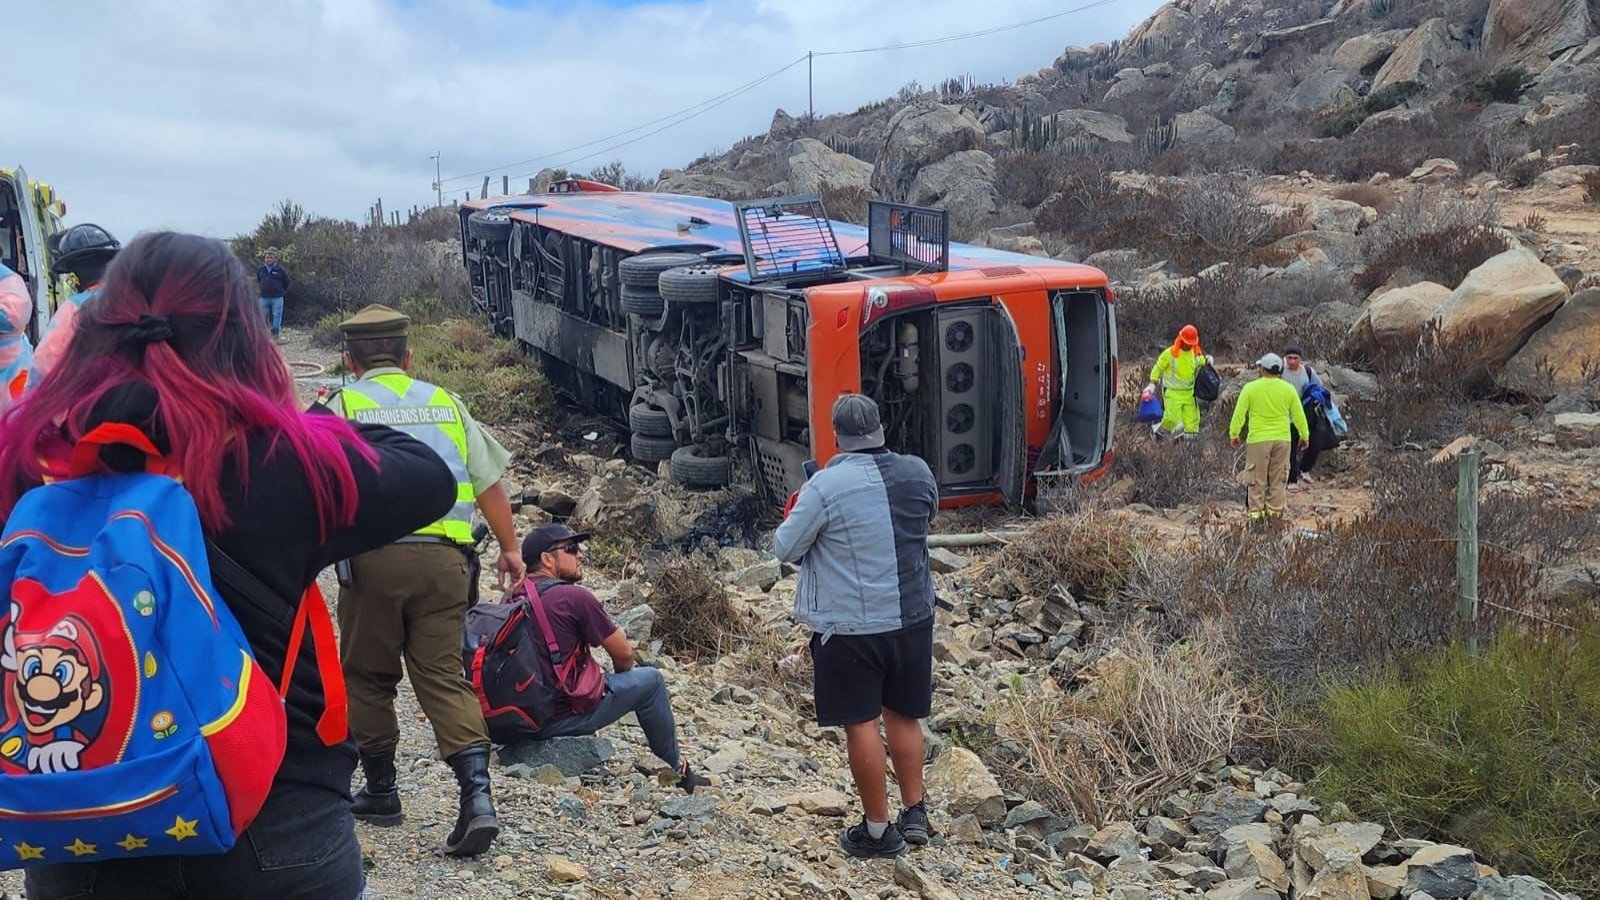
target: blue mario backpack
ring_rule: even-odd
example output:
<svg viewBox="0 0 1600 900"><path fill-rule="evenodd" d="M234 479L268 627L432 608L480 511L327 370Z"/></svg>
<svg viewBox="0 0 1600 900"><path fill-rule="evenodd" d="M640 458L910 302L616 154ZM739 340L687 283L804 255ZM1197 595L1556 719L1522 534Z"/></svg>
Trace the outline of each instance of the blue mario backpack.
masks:
<svg viewBox="0 0 1600 900"><path fill-rule="evenodd" d="M0 533L0 585L10 586L0 611L0 869L152 856L221 853L231 848L265 801L286 745L285 694L308 622L320 650L332 647L332 625L315 584L302 601L280 686L272 685L254 659L243 632L213 587L205 539L192 497L162 464L153 443L133 426L107 423L91 431L74 450L68 476L24 493ZM112 442L136 446L149 456L146 473L97 474L99 448ZM329 744L344 739L343 685L325 685L329 700L318 734Z"/></svg>

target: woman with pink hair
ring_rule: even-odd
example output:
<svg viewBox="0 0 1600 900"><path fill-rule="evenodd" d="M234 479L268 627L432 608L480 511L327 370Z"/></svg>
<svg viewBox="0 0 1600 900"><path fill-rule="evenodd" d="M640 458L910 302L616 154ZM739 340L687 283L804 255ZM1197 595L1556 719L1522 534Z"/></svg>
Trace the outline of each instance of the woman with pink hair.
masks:
<svg viewBox="0 0 1600 900"><path fill-rule="evenodd" d="M23 392L32 360L32 349L27 337L27 328L32 312L32 301L22 277L4 265L0 263L0 409L4 409Z"/></svg>
<svg viewBox="0 0 1600 900"><path fill-rule="evenodd" d="M240 263L222 242L196 236L161 232L137 238L113 260L95 302L84 306L62 362L0 417L0 520L9 514L21 494L46 478L86 432L105 422L129 422L145 432L192 492L207 538L266 589L246 595L221 582L215 586L237 618L265 674L275 683L281 677L299 598L320 572L337 561L380 547L442 517L453 505L457 488L448 466L421 442L384 426L346 423L340 416L300 411L289 372L262 322ZM362 861L351 814L349 789L358 754L352 740L325 747L314 727L325 706L315 653L334 651L304 644L287 698L288 748L261 812L229 852L211 856L163 856L41 866L26 873L29 898L205 898L236 896L354 900L364 889ZM124 446L103 448L98 463L111 470L143 470L142 454Z"/></svg>

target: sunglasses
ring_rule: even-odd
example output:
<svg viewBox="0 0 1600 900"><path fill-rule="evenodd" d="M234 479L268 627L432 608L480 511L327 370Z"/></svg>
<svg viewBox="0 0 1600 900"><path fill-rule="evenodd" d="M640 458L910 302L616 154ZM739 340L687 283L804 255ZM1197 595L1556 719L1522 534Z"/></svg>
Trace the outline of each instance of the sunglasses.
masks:
<svg viewBox="0 0 1600 900"><path fill-rule="evenodd" d="M552 548L550 552L567 554L577 556L583 555L584 551L580 544L573 543Z"/></svg>

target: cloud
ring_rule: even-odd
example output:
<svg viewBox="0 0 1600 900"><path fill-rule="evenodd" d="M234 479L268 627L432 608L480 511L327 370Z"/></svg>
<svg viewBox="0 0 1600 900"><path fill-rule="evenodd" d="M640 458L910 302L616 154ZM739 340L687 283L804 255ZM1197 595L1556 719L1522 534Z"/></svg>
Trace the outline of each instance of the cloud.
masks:
<svg viewBox="0 0 1600 900"><path fill-rule="evenodd" d="M446 178L537 156L536 162L496 173L523 177L544 165L570 164L580 171L613 159L651 175L765 130L775 107L803 113L807 103L807 66L800 65L678 127L607 153L608 144L548 155L700 103L817 51L909 42L1061 12L1064 5L1048 0L923 0L916 4L861 3L857 0L599 0L144 0L21 0L6 12L10 33L60 37L16 42L9 53L10 85L0 96L7 165L22 163L33 177L52 182L69 204L69 221L99 221L125 240L142 229L169 227L226 237L251 228L278 199L292 198L321 214L357 219L380 196L389 210L433 202L431 154L441 152ZM814 77L817 113L843 112L887 96L912 79L928 86L955 74L995 83L1047 66L1064 46L1118 38L1159 4L1156 0L1117 0L1106 6L1002 34L925 48L816 59ZM471 177L447 183L455 197L482 184Z"/></svg>

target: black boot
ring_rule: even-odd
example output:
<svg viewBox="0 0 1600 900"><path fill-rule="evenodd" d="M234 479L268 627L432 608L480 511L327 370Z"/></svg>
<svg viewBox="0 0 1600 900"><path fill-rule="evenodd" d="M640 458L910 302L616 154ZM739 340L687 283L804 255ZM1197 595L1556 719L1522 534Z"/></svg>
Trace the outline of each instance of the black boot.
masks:
<svg viewBox="0 0 1600 900"><path fill-rule="evenodd" d="M360 759L367 784L355 795L352 813L356 819L378 826L395 826L402 823L403 817L396 779L395 752L391 750L380 754L361 754Z"/></svg>
<svg viewBox="0 0 1600 900"><path fill-rule="evenodd" d="M446 841L446 854L454 856L475 856L487 850L497 836L500 828L490 796L489 763L489 751L485 748L469 748L453 755L446 760L453 768L461 790L458 821Z"/></svg>

